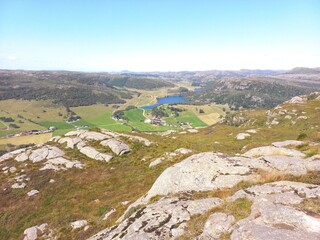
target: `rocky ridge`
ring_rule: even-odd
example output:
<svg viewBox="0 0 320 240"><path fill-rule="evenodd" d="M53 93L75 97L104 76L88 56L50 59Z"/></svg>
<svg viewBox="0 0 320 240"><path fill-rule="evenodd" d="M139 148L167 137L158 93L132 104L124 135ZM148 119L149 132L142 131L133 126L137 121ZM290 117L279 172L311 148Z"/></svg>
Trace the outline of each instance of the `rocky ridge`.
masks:
<svg viewBox="0 0 320 240"><path fill-rule="evenodd" d="M305 175L309 171L320 171L320 154L308 158L301 152L288 147L297 142L291 141L275 142L270 146L261 147L252 149L239 156L231 156L220 153L207 152L193 155L167 169L160 175L146 195L140 198L134 203L130 205L125 213L118 221L119 225L102 231L89 239L174 239L188 231L186 223L194 213L189 211L187 215L183 214L183 209L188 209L190 203L202 210L198 214L210 210L210 207L220 205L228 201L234 201L240 198L246 198L253 202L250 216L236 223L233 216L225 213L214 214L209 217L202 235L196 239L219 239L220 234L231 234L231 239L266 239L259 236L266 234L270 239L277 239L278 234L285 239L292 239L288 236L297 232L298 236L306 236L301 239L319 239L320 229L316 227L320 225L320 218L313 217L296 208L295 206L307 199L320 198L320 186L286 181L254 186L237 192L226 200L215 198L216 204L208 205L204 211L201 207L203 202L211 202L211 198L193 200L189 198L173 198L175 194L211 191L232 188L242 182L258 182L262 177L259 172L285 174L297 176ZM160 200L150 204L151 198L162 196ZM278 213L283 213L286 217L278 217ZM133 208L138 210L130 215Z"/></svg>

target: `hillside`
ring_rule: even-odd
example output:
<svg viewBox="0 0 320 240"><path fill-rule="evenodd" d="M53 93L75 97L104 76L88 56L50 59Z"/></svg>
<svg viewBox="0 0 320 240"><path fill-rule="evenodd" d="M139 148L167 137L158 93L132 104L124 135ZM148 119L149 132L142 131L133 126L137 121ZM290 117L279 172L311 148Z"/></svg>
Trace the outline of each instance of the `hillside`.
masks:
<svg viewBox="0 0 320 240"><path fill-rule="evenodd" d="M261 235L269 239L320 239L320 213L319 208L320 200L320 128L319 121L320 97L319 93L294 98L270 110L242 110L226 117L221 123L194 131L168 133L164 135L152 134L126 134L97 129L93 131L77 130L53 138L43 145L25 148L0 156L0 183L2 191L0 193L0 236L5 239L31 238L60 239L231 239L260 239Z"/></svg>
<svg viewBox="0 0 320 240"><path fill-rule="evenodd" d="M126 99L131 99L134 92L124 89L118 89L123 87L142 89L155 89L165 87L173 87L173 84L162 80L133 77L129 77L104 73L88 73L80 72L58 71L44 71L0 70L0 100L14 99L33 100L53 100L53 103L61 104L68 107L83 106L91 105L97 103L109 104L112 103L124 103Z"/></svg>
<svg viewBox="0 0 320 240"><path fill-rule="evenodd" d="M272 78L262 77L252 77L248 78L224 78L209 82L205 86L202 91L190 94L186 94L187 98L195 102L210 103L228 104L237 109L241 107L248 108L273 107L280 103L289 99L294 96L312 92L320 88L320 81L317 82L317 86L297 85L292 84L285 81Z"/></svg>

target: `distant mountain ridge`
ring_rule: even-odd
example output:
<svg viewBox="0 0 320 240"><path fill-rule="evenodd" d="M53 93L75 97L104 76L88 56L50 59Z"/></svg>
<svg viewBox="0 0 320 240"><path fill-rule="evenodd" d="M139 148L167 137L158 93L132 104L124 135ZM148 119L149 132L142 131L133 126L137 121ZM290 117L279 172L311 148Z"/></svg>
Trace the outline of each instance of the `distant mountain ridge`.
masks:
<svg viewBox="0 0 320 240"><path fill-rule="evenodd" d="M320 74L320 67L314 68L300 67L297 67L285 73L288 74Z"/></svg>

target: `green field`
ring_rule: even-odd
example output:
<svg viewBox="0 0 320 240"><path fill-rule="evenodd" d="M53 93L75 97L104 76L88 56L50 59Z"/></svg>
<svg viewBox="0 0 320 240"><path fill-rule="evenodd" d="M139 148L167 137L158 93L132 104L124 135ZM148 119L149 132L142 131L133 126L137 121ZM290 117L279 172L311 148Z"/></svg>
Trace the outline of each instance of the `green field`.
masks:
<svg viewBox="0 0 320 240"><path fill-rule="evenodd" d="M128 118L130 122L142 122L146 119L145 118L143 115L143 110L138 108L134 109L133 109L126 111L125 112L125 116Z"/></svg>
<svg viewBox="0 0 320 240"><path fill-rule="evenodd" d="M76 128L72 125L65 122L55 122L43 121L45 122L40 122L39 125L44 126L42 127L48 128L52 126L56 127L58 129L56 130L55 130L53 136L62 135L66 133L75 129Z"/></svg>
<svg viewBox="0 0 320 240"><path fill-rule="evenodd" d="M118 122L112 118L112 109L101 104L95 104L97 105L79 107L73 108L72 109L76 114L82 118L82 119L74 123L73 124L77 126L86 125L90 128L94 128L96 127L103 128L111 130L123 131L127 132L131 131L131 127L126 126L124 125L120 122Z"/></svg>
<svg viewBox="0 0 320 240"><path fill-rule="evenodd" d="M187 122L191 123L192 127L204 127L208 125L206 124L197 117L193 112L189 111L184 111L180 113L180 114L176 119L181 122Z"/></svg>
<svg viewBox="0 0 320 240"><path fill-rule="evenodd" d="M69 109L82 118L74 123L66 123L66 119L71 115L63 106L55 105L48 101L5 100L7 101L1 101L0 116L11 117L15 120L11 123L18 125L20 128L8 128L9 123L0 122L0 137L10 134L14 134L35 129L43 130L51 126L58 128L54 131L53 135L62 135L70 131L80 128L84 129L101 128L117 131L130 132L134 130L142 132L156 132L179 128L178 121L190 122L192 127L202 127L207 125L215 116L209 115L222 110L220 109L213 109L212 106L202 106L206 114L202 115L197 114L197 107L185 105L180 106L186 110L179 113L180 117L174 117L170 109L168 108L164 110L171 116L164 119L169 126L158 126L150 124L144 122L146 117L151 118L151 110L144 110L140 108L132 109L124 112L128 121L119 121L112 118L113 112L117 109L101 104L97 104L89 106L73 107ZM125 105L121 105L119 109L123 109ZM209 120L205 121L206 116Z"/></svg>

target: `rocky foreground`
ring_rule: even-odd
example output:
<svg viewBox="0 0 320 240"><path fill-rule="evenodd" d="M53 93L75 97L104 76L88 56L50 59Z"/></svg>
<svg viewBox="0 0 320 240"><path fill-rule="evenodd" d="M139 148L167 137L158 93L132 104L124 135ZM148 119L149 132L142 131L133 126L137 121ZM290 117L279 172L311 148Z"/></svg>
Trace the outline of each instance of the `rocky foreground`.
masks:
<svg viewBox="0 0 320 240"><path fill-rule="evenodd" d="M320 239L320 216L316 217L298 209L303 200L320 198L320 186L302 183L286 181L281 181L257 185L239 191L225 200L218 198L209 198L193 199L191 193L195 192L219 190L234 187L241 182L259 182L263 177L258 173L283 174L298 176L305 175L309 171L320 171L320 154L306 158L302 152L290 148L295 141L273 143L277 146L287 145L287 148L281 147L269 146L252 149L240 156L229 156L225 154L212 152L196 154L165 170L159 177L147 194L128 207L127 211L119 220L120 224L115 227L106 229L89 239L175 239L188 231L187 224L193 215L202 214L218 206L244 198L252 201L251 215L237 222L234 216L223 212L214 213L209 216L202 234L195 239L219 239L222 234L229 234L231 239L298 239ZM182 192L191 194L187 197L173 197ZM161 195L161 199L150 204L150 199ZM131 209L139 209L125 219Z"/></svg>
<svg viewBox="0 0 320 240"><path fill-rule="evenodd" d="M310 184L320 174L320 151L308 152L302 150L308 147L320 150L320 143L303 139L295 140L287 139L258 147L243 147L241 152L234 155L211 151L198 153L186 148L178 148L171 152L165 152L152 159L141 158L139 163L145 163L147 170L153 171L164 164L172 162L160 175L144 195L136 196L135 201L122 201L120 205L124 210L111 206L103 215L101 220L106 222L119 211L119 216L110 227L101 227L102 231L89 232L94 221L80 218L67 222L66 228L77 236L90 232L90 240L117 239L231 239L235 240L260 239L282 240L287 239L320 239L320 185ZM31 189L28 185L31 180L26 170L41 173L77 171L85 171L95 162L107 165L115 159L125 161L121 156L129 156L137 144L141 144L144 148L156 151L155 143L143 137L106 131L90 131L80 130L67 133L61 137L54 137L46 144L14 151L0 157L1 174L7 175L10 183L3 191L7 195L15 189L25 196L28 202L42 194L40 189ZM39 222L25 229L21 238L25 240L46 239L65 239L51 222ZM302 121L308 121L308 117L298 120L298 115L279 106L272 111L267 112L267 128L293 120L286 115L295 117L292 127ZM248 129L243 133L232 135L233 141L244 141L252 135L259 134L260 129ZM307 96L294 98L289 104L307 104ZM205 222L195 235L192 229L199 220ZM56 183L53 178L47 184ZM93 204L99 203L100 199L95 199ZM76 197L69 201L79 201ZM115 170L111 166L110 171Z"/></svg>
<svg viewBox="0 0 320 240"><path fill-rule="evenodd" d="M126 212L118 220L118 225L103 230L89 239L176 239L188 231L188 223L193 217L239 199L247 199L252 202L251 214L247 217L238 221L232 214L221 211L209 215L202 233L195 239L218 239L222 236L228 236L232 239L298 239L320 239L320 216L302 210L298 207L303 201L320 198L320 186L290 181L278 181L249 187L238 191L226 199L216 197L204 198L193 198L192 193L234 188L238 184L242 182L260 182L266 173L275 174L286 174L294 176L300 176L311 172L320 171L320 154L309 157L294 148L297 144L305 144L294 140L281 142L276 142L271 146L254 148L240 155L232 156L221 153L208 152L193 155L166 169L158 178L146 195L140 198L128 207ZM36 149L24 149L12 152L1 157L1 163L11 159L15 161L33 163L43 162L43 166L38 170L50 169L56 171L66 170L73 167L82 169L84 165L80 162L71 161L65 158L63 148L77 148L81 153L94 160L109 162L112 156L107 157L88 145L88 139L98 141L103 145L107 144L115 154L124 154L130 152L130 148L123 142L117 139L118 135L114 133L106 133L78 131L69 133L64 137L57 137L52 139L52 143L60 143L63 149L50 145L40 146ZM24 240L37 239L38 235L50 239L55 239L54 230L50 229L47 223L39 223L39 225L26 229L24 233ZM16 176L16 182L10 187L15 188L26 188L28 179L26 175ZM90 226L85 219L70 223L73 229L86 229ZM40 194L37 190L32 190L28 195ZM152 144L145 139L137 138L145 144ZM189 193L181 198L180 193ZM12 170L8 168L3 172ZM150 202L154 198L159 199Z"/></svg>

